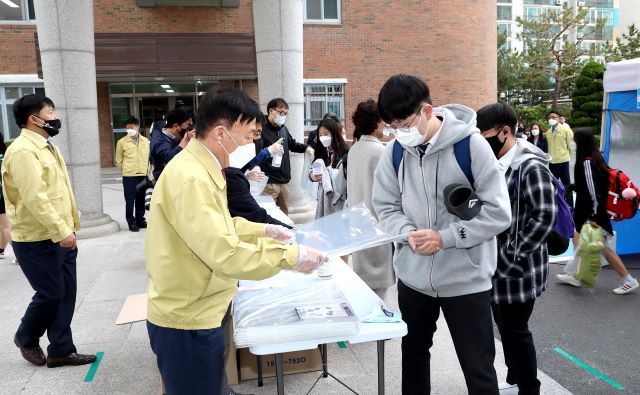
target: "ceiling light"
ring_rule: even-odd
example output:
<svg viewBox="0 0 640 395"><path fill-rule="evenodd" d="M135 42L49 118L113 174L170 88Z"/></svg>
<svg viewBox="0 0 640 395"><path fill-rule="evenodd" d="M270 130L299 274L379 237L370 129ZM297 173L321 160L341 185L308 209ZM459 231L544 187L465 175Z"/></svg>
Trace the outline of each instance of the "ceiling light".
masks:
<svg viewBox="0 0 640 395"><path fill-rule="evenodd" d="M160 85L160 86L165 89L169 89L171 87L169 86L171 85L164 84Z"/></svg>
<svg viewBox="0 0 640 395"><path fill-rule="evenodd" d="M170 89L167 89L166 92L169 93L174 93L174 90Z"/></svg>
<svg viewBox="0 0 640 395"><path fill-rule="evenodd" d="M9 0L0 0L1 1L5 4L12 8L18 8L20 7L11 1Z"/></svg>

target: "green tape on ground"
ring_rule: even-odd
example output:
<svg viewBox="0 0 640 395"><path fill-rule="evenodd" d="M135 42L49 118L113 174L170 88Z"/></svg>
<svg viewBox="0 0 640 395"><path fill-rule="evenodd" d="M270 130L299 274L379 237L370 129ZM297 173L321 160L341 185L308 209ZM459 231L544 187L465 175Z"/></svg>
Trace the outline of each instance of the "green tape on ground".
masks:
<svg viewBox="0 0 640 395"><path fill-rule="evenodd" d="M93 381L94 378L99 365L104 354L104 352L97 352L96 355L96 361L91 364L89 368L89 370L84 380L84 382L89 382Z"/></svg>
<svg viewBox="0 0 640 395"><path fill-rule="evenodd" d="M626 388L608 376L587 364L576 357L568 353L561 348L555 347L554 351L568 359L588 372L592 374L618 390L623 390Z"/></svg>
<svg viewBox="0 0 640 395"><path fill-rule="evenodd" d="M340 341L342 342L338 342L337 344L340 349L346 349L347 347L345 343L346 342Z"/></svg>

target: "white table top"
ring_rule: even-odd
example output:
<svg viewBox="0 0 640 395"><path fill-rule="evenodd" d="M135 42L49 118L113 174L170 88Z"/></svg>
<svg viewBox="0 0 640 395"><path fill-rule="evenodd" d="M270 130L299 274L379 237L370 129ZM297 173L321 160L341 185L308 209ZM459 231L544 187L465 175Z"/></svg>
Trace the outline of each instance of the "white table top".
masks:
<svg viewBox="0 0 640 395"><path fill-rule="evenodd" d="M326 338L322 338L301 342L285 342L278 344L271 344L260 346L254 346L249 348L254 355L261 355L313 349L322 344L343 341L351 343L360 343L402 337L407 334L407 327L404 322L394 323L368 323L360 322L358 333L352 336ZM360 320L384 303L377 296L351 268L338 257L331 259L332 270L333 276L329 279L319 279L315 272L304 278L312 287L314 282L333 281L341 290L349 302L355 314ZM284 277L279 274L269 279L264 280L258 283L282 282ZM240 286L252 285L257 283L253 281L240 281Z"/></svg>

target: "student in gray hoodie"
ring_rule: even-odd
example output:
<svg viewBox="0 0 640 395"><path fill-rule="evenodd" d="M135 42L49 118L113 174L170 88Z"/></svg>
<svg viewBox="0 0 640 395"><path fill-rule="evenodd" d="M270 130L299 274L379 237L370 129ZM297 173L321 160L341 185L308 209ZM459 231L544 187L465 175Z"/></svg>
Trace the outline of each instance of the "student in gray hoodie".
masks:
<svg viewBox="0 0 640 395"><path fill-rule="evenodd" d="M522 395L540 395L540 382L537 378L537 368L536 353L532 335L528 327L528 322L533 310L535 301L546 288L549 268L546 239L555 227L558 209L553 178L548 166L549 158L542 150L524 140L515 137L516 112L507 103L494 103L478 110L477 126L490 145L499 161L499 169L505 179L511 200L512 222L510 228L498 236L498 260L497 269L493 279L492 306L495 321L501 335L505 360L508 370L506 382L498 385L500 390L517 390Z"/></svg>
<svg viewBox="0 0 640 395"><path fill-rule="evenodd" d="M496 159L489 145L476 128L476 113L461 104L432 108L428 86L416 76L397 75L390 78L381 89L378 101L380 115L403 148L403 155L397 172L393 162L393 143L387 146L379 161L374 177L373 204L382 228L389 234L406 237L395 245L394 268L398 278L398 294L400 310L408 327L408 334L402 339L402 394L430 394L430 349L440 311L444 313L465 378L469 394L498 394L498 387L494 363L495 352L490 302L491 279L496 268L497 249L495 236L508 228L511 222L509 199L504 179L498 170ZM469 137L473 187L481 203L480 211L471 220L463 220L447 211L443 198L444 187L456 183L469 185L469 181L454 154L454 143Z"/></svg>

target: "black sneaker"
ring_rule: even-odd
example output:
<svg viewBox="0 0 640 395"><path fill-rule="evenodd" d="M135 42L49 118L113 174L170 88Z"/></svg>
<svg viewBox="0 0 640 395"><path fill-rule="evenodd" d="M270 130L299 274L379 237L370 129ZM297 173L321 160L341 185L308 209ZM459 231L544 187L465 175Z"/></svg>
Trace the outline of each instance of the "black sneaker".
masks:
<svg viewBox="0 0 640 395"><path fill-rule="evenodd" d="M139 227L136 225L129 225L129 231L134 232L139 232Z"/></svg>
<svg viewBox="0 0 640 395"><path fill-rule="evenodd" d="M147 222L142 222L137 224L137 227L141 229L147 228Z"/></svg>

